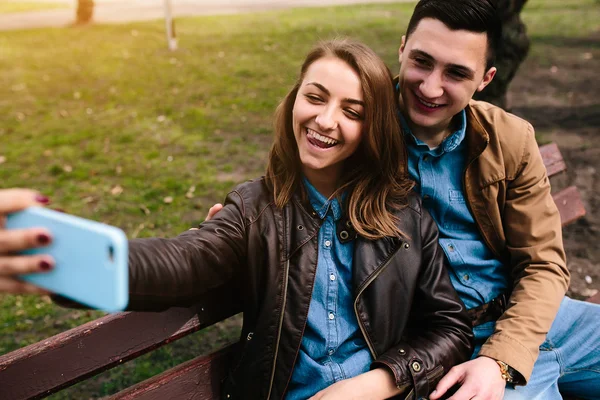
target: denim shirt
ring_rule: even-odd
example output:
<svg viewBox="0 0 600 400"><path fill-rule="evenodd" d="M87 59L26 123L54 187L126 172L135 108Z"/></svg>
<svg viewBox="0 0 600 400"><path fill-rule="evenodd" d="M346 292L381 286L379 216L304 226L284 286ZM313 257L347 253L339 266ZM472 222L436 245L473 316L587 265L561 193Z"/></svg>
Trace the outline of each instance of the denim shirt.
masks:
<svg viewBox="0 0 600 400"><path fill-rule="evenodd" d="M469 309L488 302L505 292L509 286L509 278L506 273L506 269L484 242L465 200L463 185L463 175L466 168L467 156L467 144L465 138L467 119L464 110L456 116L458 128L435 149L431 149L412 134L403 116L400 117L407 144L409 157L409 174L416 183L415 189L422 197L424 205L437 223L440 234L439 242L449 262L451 281L465 305Z"/></svg>
<svg viewBox="0 0 600 400"><path fill-rule="evenodd" d="M353 308L352 268L354 241L341 243L336 234L336 222L342 217L342 207L336 198L328 200L314 188L306 178L304 182L309 200L314 210L323 221L318 234L318 260L315 281L310 304L307 323L287 394L287 400L305 399L338 381L358 375L369 370L372 358L359 327Z"/></svg>

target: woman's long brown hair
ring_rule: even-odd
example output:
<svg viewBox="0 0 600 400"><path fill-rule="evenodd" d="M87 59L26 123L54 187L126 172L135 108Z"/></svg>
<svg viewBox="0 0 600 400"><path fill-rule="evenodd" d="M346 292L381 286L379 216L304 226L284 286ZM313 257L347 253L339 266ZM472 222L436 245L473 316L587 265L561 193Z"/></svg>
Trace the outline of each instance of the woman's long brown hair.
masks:
<svg viewBox="0 0 600 400"><path fill-rule="evenodd" d="M362 141L354 154L345 161L341 183L334 196L348 190L347 212L350 220L357 232L364 237L374 239L386 236L403 236L393 212L405 207L407 196L413 185L407 174L405 147L397 117L397 98L394 93L391 73L382 60L367 46L349 39L337 39L321 43L308 54L302 66L299 78L293 88L278 106L275 115L275 139L270 151L266 173L266 179L273 191L276 205L281 208L290 201L295 191L302 186L301 162L293 130L292 113L297 94L306 73L311 64L324 57L335 57L347 63L360 77L365 107Z"/></svg>

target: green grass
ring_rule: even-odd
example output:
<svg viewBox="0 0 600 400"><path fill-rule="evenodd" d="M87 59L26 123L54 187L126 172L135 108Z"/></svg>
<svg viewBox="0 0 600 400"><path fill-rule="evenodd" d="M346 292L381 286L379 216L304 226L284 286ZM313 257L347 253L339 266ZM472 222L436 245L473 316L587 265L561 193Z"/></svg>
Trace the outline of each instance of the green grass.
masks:
<svg viewBox="0 0 600 400"><path fill-rule="evenodd" d="M285 11L247 15L177 19L180 51L166 51L163 21L63 29L48 29L3 33L0 37L0 116L0 156L6 159L0 166L0 187L33 186L51 197L53 205L72 213L122 227L130 237L171 236L201 222L211 204L221 200L236 183L262 174L271 138L271 120L274 107L292 85L303 57L317 40L338 35L352 35L372 46L395 72L398 45L414 4L388 4ZM0 355L97 317L101 313L63 310L37 297L0 296ZM185 340L52 397L56 399L83 398L107 395L235 336L238 324L234 323ZM555 37L586 37L598 29L600 17L596 1L573 0L565 7L560 0L533 1L523 13L533 44L532 57L542 57ZM173 197L173 203L164 203L165 197ZM193 186L193 198L185 197Z"/></svg>
<svg viewBox="0 0 600 400"><path fill-rule="evenodd" d="M0 0L0 14L13 13L36 11L50 10L55 9L62 9L69 8L69 4L59 3L51 3L31 1L11 0Z"/></svg>

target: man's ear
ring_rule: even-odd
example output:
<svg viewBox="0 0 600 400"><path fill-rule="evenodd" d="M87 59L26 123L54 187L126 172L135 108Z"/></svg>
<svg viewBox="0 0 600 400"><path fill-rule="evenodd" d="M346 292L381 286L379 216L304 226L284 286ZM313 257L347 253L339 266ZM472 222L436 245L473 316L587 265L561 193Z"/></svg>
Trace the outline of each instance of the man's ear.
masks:
<svg viewBox="0 0 600 400"><path fill-rule="evenodd" d="M497 71L497 67L491 67L484 75L483 79L479 86L478 85L477 91L480 92L492 81Z"/></svg>
<svg viewBox="0 0 600 400"><path fill-rule="evenodd" d="M404 52L406 41L406 35L403 35L401 40L401 44L398 51L399 61L401 60L403 52Z"/></svg>

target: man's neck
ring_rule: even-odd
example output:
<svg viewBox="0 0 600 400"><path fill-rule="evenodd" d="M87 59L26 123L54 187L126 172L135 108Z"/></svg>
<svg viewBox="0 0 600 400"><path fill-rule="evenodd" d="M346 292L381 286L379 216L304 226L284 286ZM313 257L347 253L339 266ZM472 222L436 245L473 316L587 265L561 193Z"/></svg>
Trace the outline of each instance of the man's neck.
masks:
<svg viewBox="0 0 600 400"><path fill-rule="evenodd" d="M452 128L453 124L451 122L441 127L435 127L427 128L416 125L410 121L408 118L407 121L413 135L418 139L428 145L430 149L437 148L442 143L444 139L452 134L453 130Z"/></svg>

